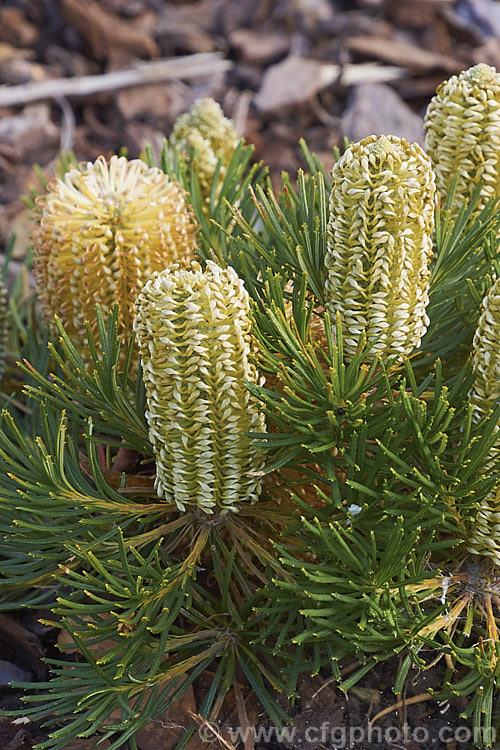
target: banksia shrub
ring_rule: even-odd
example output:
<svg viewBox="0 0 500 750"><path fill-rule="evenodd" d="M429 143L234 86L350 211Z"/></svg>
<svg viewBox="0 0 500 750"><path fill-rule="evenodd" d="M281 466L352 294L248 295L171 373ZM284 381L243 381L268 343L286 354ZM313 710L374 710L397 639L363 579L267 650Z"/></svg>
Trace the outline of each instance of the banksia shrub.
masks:
<svg viewBox="0 0 500 750"><path fill-rule="evenodd" d="M135 326L143 366L150 440L154 448L157 465L156 488L159 496L176 503L182 511L188 506L196 506L206 513L237 510L238 504L256 502L261 489L262 456L245 433L265 431L264 418L244 382L258 383L259 377L252 360L256 349L250 328L249 299L242 282L232 268L222 269L210 260L204 273L197 261L186 267L176 264L152 277L138 297Z"/></svg>
<svg viewBox="0 0 500 750"><path fill-rule="evenodd" d="M447 199L453 181L458 174L452 209L452 214L457 214L464 203L468 201L480 181L482 185L478 210L482 209L490 198L500 196L500 76L495 69L485 64L479 64L444 82L437 90L427 109L425 120L426 134L426 147L432 161L436 179L436 185L443 202Z"/></svg>
<svg viewBox="0 0 500 750"><path fill-rule="evenodd" d="M42 313L48 324L58 315L76 346L86 349L85 320L95 324L95 306L98 302L107 313L117 301L120 306L119 328L122 332L131 334L134 314L134 301L143 284L153 273L180 258L192 257L194 253L196 228L182 188L157 168L149 168L142 161L113 156L108 164L102 156L96 162L71 168L64 176L52 182L46 194L37 199L41 212L32 233L35 275Z"/></svg>
<svg viewBox="0 0 500 750"><path fill-rule="evenodd" d="M344 352L349 359L356 351L360 336L364 332L371 347L370 355L409 355L419 344L428 324L425 310L428 302L429 264L431 259L434 204L434 180L429 159L417 144L411 145L396 136L371 136L348 148L333 168L327 241L325 307L334 317L337 310L341 314L344 339Z"/></svg>
<svg viewBox="0 0 500 750"><path fill-rule="evenodd" d="M180 149L188 166L196 156L196 168L202 192L205 198L209 197L218 160L221 160L219 175L219 185L223 181L227 167L238 141L233 122L225 117L219 104L210 98L196 100L189 112L180 116L174 125L171 139L171 143Z"/></svg>
<svg viewBox="0 0 500 750"><path fill-rule="evenodd" d="M474 356L473 360L476 377L471 397L476 419L485 415L500 403L500 278L493 285L483 301L483 309L474 338ZM487 556L494 560L495 564L500 566L500 482L480 508L468 547L470 552ZM500 436L492 450L490 459L495 459L500 453Z"/></svg>

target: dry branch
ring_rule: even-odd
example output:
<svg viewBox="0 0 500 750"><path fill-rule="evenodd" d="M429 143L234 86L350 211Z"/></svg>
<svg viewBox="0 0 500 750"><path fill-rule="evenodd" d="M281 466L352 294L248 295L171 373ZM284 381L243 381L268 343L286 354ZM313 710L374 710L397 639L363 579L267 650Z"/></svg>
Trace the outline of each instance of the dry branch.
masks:
<svg viewBox="0 0 500 750"><path fill-rule="evenodd" d="M177 79L191 79L208 77L228 70L233 64L218 53L201 53L192 55L139 63L133 68L97 75L55 79L28 83L15 86L0 86L0 107L17 106L41 100L80 97L85 97L102 92L119 90L125 88Z"/></svg>

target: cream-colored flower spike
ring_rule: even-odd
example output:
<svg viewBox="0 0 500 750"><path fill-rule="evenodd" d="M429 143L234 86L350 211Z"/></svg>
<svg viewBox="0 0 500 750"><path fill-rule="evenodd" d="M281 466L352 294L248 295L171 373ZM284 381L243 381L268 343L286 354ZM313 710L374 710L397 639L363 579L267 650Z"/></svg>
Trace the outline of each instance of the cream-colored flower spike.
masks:
<svg viewBox="0 0 500 750"><path fill-rule="evenodd" d="M153 445L157 464L156 490L159 496L176 503L179 508L196 507L207 513L236 511L241 503L255 503L261 491L263 457L244 433L265 431L264 417L244 382L261 382L253 361L256 346L251 331L248 294L233 268L222 269L209 260L205 272L196 261L185 267L175 264L150 278L137 299L136 331L143 365L150 439Z"/></svg>
<svg viewBox="0 0 500 750"><path fill-rule="evenodd" d="M197 158L197 171L199 176L201 188L206 199L210 195L214 174L219 158L221 162L219 177L219 186L224 179L228 165L238 141L233 122L225 117L219 104L210 98L196 100L189 112L185 113L179 117L174 126L171 138L172 144L177 145L184 154L186 160L189 165L196 154Z"/></svg>
<svg viewBox="0 0 500 750"><path fill-rule="evenodd" d="M443 202L447 199L454 178L458 175L458 179L451 213L456 215L464 203L469 200L480 180L483 184L478 209L482 209L490 197L500 197L500 76L493 67L483 64L479 64L451 78L439 86L427 109L425 118L426 136L426 148L432 160L437 188Z"/></svg>
<svg viewBox="0 0 500 750"><path fill-rule="evenodd" d="M492 286L482 303L483 310L479 320L473 343L474 354L473 363L476 374L476 378L471 396L471 401L474 408L475 418L479 419L500 403L500 277ZM481 507L469 541L468 549L472 553L489 557L500 567L500 482ZM500 452L500 436L491 453L491 458L498 459ZM500 432L500 423L496 430Z"/></svg>
<svg viewBox="0 0 500 750"><path fill-rule="evenodd" d="M333 168L327 243L325 262L327 274L325 307L334 319L337 310L341 314L345 356L349 359L355 354L360 336L364 332L371 347L370 356L408 356L419 344L428 324L426 309L428 302L429 266L432 255L432 242L435 190L434 179L429 159L420 147L394 136L371 136L349 147Z"/></svg>
<svg viewBox="0 0 500 750"><path fill-rule="evenodd" d="M182 187L156 168L150 168L142 161L113 156L108 164L102 156L95 162L74 167L50 184L47 193L37 200L41 212L31 235L35 252L34 265L38 293L43 314L50 326L57 313L74 343L85 353L87 346L84 323L88 319L94 326L96 302L107 313L116 301L121 305L119 323L122 334L131 335L135 297L152 273L181 258L194 256L196 226Z"/></svg>

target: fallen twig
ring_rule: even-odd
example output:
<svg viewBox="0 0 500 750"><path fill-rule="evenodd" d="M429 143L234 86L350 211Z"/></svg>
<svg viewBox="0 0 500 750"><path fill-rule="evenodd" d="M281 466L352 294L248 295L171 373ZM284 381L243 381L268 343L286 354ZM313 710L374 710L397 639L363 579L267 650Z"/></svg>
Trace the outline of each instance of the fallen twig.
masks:
<svg viewBox="0 0 500 750"><path fill-rule="evenodd" d="M205 78L225 71L232 67L231 61L225 59L218 53L200 53L187 56L139 63L133 68L97 75L36 81L14 86L0 86L0 107L17 106L41 100L80 97L85 97L98 93L175 79Z"/></svg>

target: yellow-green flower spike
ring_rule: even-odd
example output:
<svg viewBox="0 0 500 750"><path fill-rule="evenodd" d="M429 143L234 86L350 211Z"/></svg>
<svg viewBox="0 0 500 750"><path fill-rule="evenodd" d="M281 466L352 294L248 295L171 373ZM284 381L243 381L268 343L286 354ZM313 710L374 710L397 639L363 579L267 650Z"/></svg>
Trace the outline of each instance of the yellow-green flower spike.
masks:
<svg viewBox="0 0 500 750"><path fill-rule="evenodd" d="M483 310L479 320L473 343L474 354L473 361L476 377L471 397L476 420L485 415L492 409L496 408L500 402L500 277L493 285L484 299L482 305ZM485 501L479 511L468 546L469 552L489 557L500 567L500 483ZM500 437L492 449L491 458L498 458L500 451ZM496 430L500 431L500 423ZM489 462L485 465L487 471Z"/></svg>
<svg viewBox="0 0 500 750"><path fill-rule="evenodd" d="M52 181L46 194L37 199L40 210L32 234L35 276L42 313L49 326L57 313L75 344L86 350L85 320L95 326L95 304L99 303L106 314L117 301L120 306L120 332L130 335L135 312L134 301L142 286L154 271L162 269L179 258L194 257L196 225L186 202L184 189L157 168L149 168L142 161L113 156L108 164L102 156L95 162L70 168L63 177Z"/></svg>
<svg viewBox="0 0 500 750"><path fill-rule="evenodd" d="M394 136L370 136L348 148L332 169L332 187L325 262L326 268L325 307L334 320L337 310L341 315L345 355L349 359L355 354L361 333L365 333L367 341L372 347L368 356L408 356L419 344L429 322L425 312L428 301L429 265L432 255L432 240L435 187L430 161L421 147Z"/></svg>
<svg viewBox="0 0 500 750"><path fill-rule="evenodd" d="M490 410L495 408L500 401L500 278L495 281L482 302L482 311L473 340L473 364L476 375L471 400L477 417L483 416Z"/></svg>
<svg viewBox="0 0 500 750"><path fill-rule="evenodd" d="M219 104L210 98L204 98L196 101L188 112L180 116L174 125L171 139L171 143L179 148L189 166L196 155L196 167L203 195L207 199L210 194L215 170L218 160L222 160L219 175L219 186L224 179L228 165L238 141L233 122L225 117Z"/></svg>
<svg viewBox="0 0 500 750"><path fill-rule="evenodd" d="M447 200L453 180L458 176L451 214L456 215L464 203L469 201L478 183L482 181L479 210L485 205L490 198L500 196L500 76L493 67L483 64L479 64L441 84L429 105L425 116L426 148L431 158L436 178L437 189L443 203Z"/></svg>
<svg viewBox="0 0 500 750"><path fill-rule="evenodd" d="M6 349L8 325L8 293L2 282L0 280L0 383L3 378L5 367Z"/></svg>
<svg viewBox="0 0 500 750"><path fill-rule="evenodd" d="M177 263L154 275L144 287L137 300L137 315L134 326L138 340L144 374L149 432L157 463L156 489L159 496L176 503L180 510L193 506L206 513L236 511L241 503L256 503L261 491L263 457L245 433L266 431L264 417L245 385L245 381L256 383L261 381L253 361L256 352L249 314L249 296L233 268L222 269L209 260L205 272L196 261L185 267Z"/></svg>

